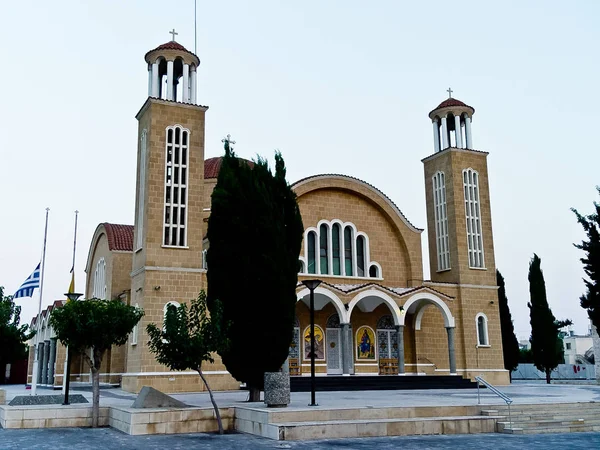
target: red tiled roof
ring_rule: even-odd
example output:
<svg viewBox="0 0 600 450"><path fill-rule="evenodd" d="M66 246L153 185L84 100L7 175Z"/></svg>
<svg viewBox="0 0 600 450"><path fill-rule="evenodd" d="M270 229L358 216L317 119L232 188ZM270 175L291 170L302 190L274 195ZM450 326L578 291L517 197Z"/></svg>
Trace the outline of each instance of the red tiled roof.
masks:
<svg viewBox="0 0 600 450"><path fill-rule="evenodd" d="M217 178L222 164L223 157L213 157L205 160L204 171L204 178L206 179ZM253 162L242 158L237 158L246 163L251 167L255 166Z"/></svg>
<svg viewBox="0 0 600 450"><path fill-rule="evenodd" d="M114 251L133 251L133 233L134 227L130 225L103 223L104 228L105 228L109 246L109 250Z"/></svg>
<svg viewBox="0 0 600 450"><path fill-rule="evenodd" d="M165 43L146 53L146 56L151 53L158 50L176 50L185 52L195 56L197 58L195 54L188 50L176 41L170 41Z"/></svg>
<svg viewBox="0 0 600 450"><path fill-rule="evenodd" d="M474 108L455 98L448 98L442 102L435 108L430 112L430 113L439 109L449 107L463 107L470 108L474 110Z"/></svg>

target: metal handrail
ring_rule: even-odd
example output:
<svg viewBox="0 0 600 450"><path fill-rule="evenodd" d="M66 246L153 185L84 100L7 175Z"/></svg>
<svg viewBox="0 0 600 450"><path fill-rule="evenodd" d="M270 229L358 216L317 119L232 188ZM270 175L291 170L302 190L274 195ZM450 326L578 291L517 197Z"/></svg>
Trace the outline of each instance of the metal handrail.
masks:
<svg viewBox="0 0 600 450"><path fill-rule="evenodd" d="M480 392L480 384L482 384L492 392L506 402L508 408L509 420L509 425L512 429L511 411L510 406L513 401L512 399L482 378L480 375L474 378L477 382L477 388L478 404L481 405Z"/></svg>

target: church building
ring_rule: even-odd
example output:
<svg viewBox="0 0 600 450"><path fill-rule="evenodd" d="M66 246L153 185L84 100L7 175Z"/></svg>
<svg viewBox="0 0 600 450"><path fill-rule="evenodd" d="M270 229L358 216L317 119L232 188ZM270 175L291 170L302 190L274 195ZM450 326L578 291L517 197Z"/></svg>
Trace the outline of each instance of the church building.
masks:
<svg viewBox="0 0 600 450"><path fill-rule="evenodd" d="M423 230L411 222L391 199L373 185L354 177L341 174L315 174L293 183L305 228L300 260L296 325L289 358L291 376L304 376L310 374L309 292L300 281L315 278L323 281L315 291L316 374L401 376L408 373L431 376L451 374L471 379L482 374L492 384L508 384L510 374L504 369L497 292L486 152L474 149L472 127L474 108L450 96L428 114L433 126L433 153L423 159L431 280L424 280L421 244ZM187 302L207 287L206 273L207 229L212 197L222 158L205 159L205 116L209 108L198 104L197 81L200 58L173 40L145 54L148 73L148 97L137 114L138 126L136 193L133 225L99 224L91 242L86 268L85 298L119 298L146 311L125 346L113 348L103 363L100 381L121 382L123 389L137 393L145 384L166 392L199 391L204 388L196 372L173 372L158 363L148 349L147 323L162 323L168 303ZM213 389L236 389L240 386L218 359L204 368ZM75 358L71 370L82 381L88 380L88 370Z"/></svg>

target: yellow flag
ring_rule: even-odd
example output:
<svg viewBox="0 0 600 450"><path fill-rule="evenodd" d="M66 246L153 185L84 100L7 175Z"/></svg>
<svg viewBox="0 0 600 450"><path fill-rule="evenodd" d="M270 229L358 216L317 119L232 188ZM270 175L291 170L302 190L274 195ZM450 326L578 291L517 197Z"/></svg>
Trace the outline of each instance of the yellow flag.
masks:
<svg viewBox="0 0 600 450"><path fill-rule="evenodd" d="M68 293L74 293L75 291L75 285L74 270L72 273L72 277L71 282L68 289Z"/></svg>

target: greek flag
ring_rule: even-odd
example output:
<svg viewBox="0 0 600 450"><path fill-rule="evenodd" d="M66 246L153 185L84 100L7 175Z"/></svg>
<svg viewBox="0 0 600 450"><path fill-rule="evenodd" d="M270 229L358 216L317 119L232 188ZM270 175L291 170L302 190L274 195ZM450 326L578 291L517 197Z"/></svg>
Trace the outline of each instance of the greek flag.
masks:
<svg viewBox="0 0 600 450"><path fill-rule="evenodd" d="M34 289L39 288L40 284L40 265L39 263L33 272L25 281L20 287L15 294L13 298L28 297L32 297Z"/></svg>

